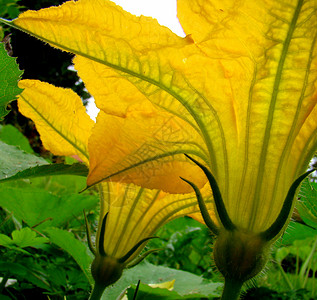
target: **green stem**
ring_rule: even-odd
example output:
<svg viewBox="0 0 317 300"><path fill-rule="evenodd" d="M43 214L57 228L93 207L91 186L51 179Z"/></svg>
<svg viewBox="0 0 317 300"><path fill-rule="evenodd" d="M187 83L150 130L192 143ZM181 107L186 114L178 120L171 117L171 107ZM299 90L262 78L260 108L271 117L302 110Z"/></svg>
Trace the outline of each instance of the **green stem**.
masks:
<svg viewBox="0 0 317 300"><path fill-rule="evenodd" d="M283 278L287 285L290 290L293 290L294 289L293 285L289 279L282 266L278 263L277 264L277 265Z"/></svg>
<svg viewBox="0 0 317 300"><path fill-rule="evenodd" d="M2 279L1 283L0 284L0 293L2 293L3 289L4 289L7 282L9 278L9 272L6 272Z"/></svg>
<svg viewBox="0 0 317 300"><path fill-rule="evenodd" d="M241 287L242 289L243 282L237 281L230 279L225 279L225 283L224 288L222 295L221 300L238 300L240 295Z"/></svg>
<svg viewBox="0 0 317 300"><path fill-rule="evenodd" d="M89 298L89 300L100 300L104 291L106 287L103 285L99 285L96 283L93 289L92 293Z"/></svg>
<svg viewBox="0 0 317 300"><path fill-rule="evenodd" d="M96 251L93 245L91 237L91 232L87 217L85 210L85 209L83 210L85 222L86 228L86 233L88 244L88 246L90 250L94 255L95 257L96 255Z"/></svg>
<svg viewBox="0 0 317 300"><path fill-rule="evenodd" d="M307 283L307 276L305 279L305 273L306 273L308 277L309 268L310 270L309 266L313 258L314 254L316 250L317 244L317 237L314 243L310 253L305 261L302 266L299 275L301 283L301 287L304 289Z"/></svg>

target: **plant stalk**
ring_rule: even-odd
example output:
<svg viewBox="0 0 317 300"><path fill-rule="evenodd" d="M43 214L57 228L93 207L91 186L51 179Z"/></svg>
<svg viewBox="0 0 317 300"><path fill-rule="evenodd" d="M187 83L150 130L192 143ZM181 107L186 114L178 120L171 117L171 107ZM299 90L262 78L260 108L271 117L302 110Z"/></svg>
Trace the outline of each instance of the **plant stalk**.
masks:
<svg viewBox="0 0 317 300"><path fill-rule="evenodd" d="M300 271L299 275L301 282L301 288L305 288L306 284L307 284L307 280L309 271L309 265L310 265L317 247L317 237L313 245L310 253L305 261L302 266ZM305 273L307 274L305 277Z"/></svg>
<svg viewBox="0 0 317 300"><path fill-rule="evenodd" d="M2 279L1 283L0 284L0 293L2 293L3 289L4 289L7 282L9 278L9 272L6 272Z"/></svg>
<svg viewBox="0 0 317 300"><path fill-rule="evenodd" d="M89 298L89 300L100 300L104 291L106 287L103 285L99 285L96 283L91 294Z"/></svg>
<svg viewBox="0 0 317 300"><path fill-rule="evenodd" d="M282 266L278 263L277 264L277 265L283 278L287 285L290 290L293 290L294 289L293 285L289 279Z"/></svg>
<svg viewBox="0 0 317 300"><path fill-rule="evenodd" d="M221 300L238 300L240 297L240 293L243 283L244 282L237 281L230 279L225 278L225 282L223 291L222 295Z"/></svg>

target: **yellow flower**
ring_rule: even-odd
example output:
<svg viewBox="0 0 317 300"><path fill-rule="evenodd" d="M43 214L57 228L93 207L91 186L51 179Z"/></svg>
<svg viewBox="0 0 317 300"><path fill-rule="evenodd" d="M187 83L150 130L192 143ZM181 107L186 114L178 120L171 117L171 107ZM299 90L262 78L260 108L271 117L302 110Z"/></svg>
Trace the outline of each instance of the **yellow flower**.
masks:
<svg viewBox="0 0 317 300"><path fill-rule="evenodd" d="M112 283L120 277L124 268L133 266L139 262L147 255L154 251L150 250L142 256L137 257L146 243L154 234L159 228L169 221L181 216L192 213L199 210L198 205L193 194L181 195L176 195L168 194L158 190L154 190L144 189L131 184L127 185L116 183L100 183L101 206L100 217L96 245L96 258L92 265L92 273L97 284L103 285ZM112 268L108 268L111 264Z"/></svg>
<svg viewBox="0 0 317 300"><path fill-rule="evenodd" d="M58 7L26 12L10 24L55 46L77 54L75 65L89 90L94 95L98 106L109 115L101 114L97 123L100 128L92 135L99 141L103 134L102 144L98 148L91 142L90 157L91 170L88 180L88 186L109 177L118 178L122 171L126 180L152 187L159 187L172 192L179 192L187 185L179 179L179 175L202 186L185 173L189 163L182 153L196 156L198 160L208 167L216 179L229 214L236 225L258 232L269 227L278 215L290 185L305 169L316 148L316 4L313 0L263 1L178 1L178 17L188 37L184 39L177 36L151 18L135 17L125 12L110 1L81 0L74 2L70 1ZM121 136L122 145L129 145L129 149L121 148L111 149L105 139L114 140L117 128L126 125L127 132ZM142 147L140 140L145 127L151 136L155 132L154 143L146 142L142 153L135 151ZM144 112L144 118L130 130L134 112ZM113 123L108 123L110 114L118 116L117 126L107 135ZM168 114L175 124L164 127ZM113 155L100 156L102 146ZM155 114L165 115L156 122L151 119ZM139 177L140 169L146 170L145 180ZM156 107L149 105L148 100L154 103ZM175 186L170 187L171 180Z"/></svg>
<svg viewBox="0 0 317 300"><path fill-rule="evenodd" d="M263 266L268 246L285 228L294 205L294 196L302 175L317 147L317 49L316 45L317 27L316 0L288 0L284 1L262 0L178 0L178 17L186 33L187 38L180 38L151 18L134 17L107 0L80 0L75 2L67 2L61 6L23 14L9 24L33 35L56 47L76 54L75 65L89 90L95 97L98 107L104 111L98 118L89 146L90 171L88 181L89 186L107 179L120 180L175 193L187 192L189 188L203 187L206 179L199 169L203 169L217 195L216 202L220 227L209 224L220 235L215 250L216 262L225 277L235 276L227 280L230 284L237 279L240 283L257 273ZM241 249L253 247L255 253L230 253L233 240ZM217 257L217 248L230 250L228 257ZM109 144L116 140L120 128L120 147L110 148ZM226 260L243 259L239 264L226 265ZM245 267L242 273L236 270L240 264ZM144 130L149 130L146 139L142 140ZM244 261L249 254L253 259ZM195 189L199 199L199 190Z"/></svg>
<svg viewBox="0 0 317 300"><path fill-rule="evenodd" d="M145 256L154 251L150 250L142 256L138 256L147 242L162 225L178 217L190 214L199 218L195 212L200 211L193 193L182 195L168 194L159 190L149 190L130 184L108 182L98 184L101 206L99 223L96 241L96 247L93 247L88 234L89 246L95 255L95 259L92 265L92 272L96 285L92 297L98 298L106 286L110 285L120 278L124 268L133 266L142 260ZM18 105L21 112L34 121L41 137L44 147L57 155L77 156L89 165L88 143L93 130L94 123L87 114L79 96L69 89L59 88L46 83L35 80L20 80L19 85L23 90L18 99ZM206 185L206 195L212 194ZM111 147L117 147L115 142ZM207 201L211 204L211 198Z"/></svg>

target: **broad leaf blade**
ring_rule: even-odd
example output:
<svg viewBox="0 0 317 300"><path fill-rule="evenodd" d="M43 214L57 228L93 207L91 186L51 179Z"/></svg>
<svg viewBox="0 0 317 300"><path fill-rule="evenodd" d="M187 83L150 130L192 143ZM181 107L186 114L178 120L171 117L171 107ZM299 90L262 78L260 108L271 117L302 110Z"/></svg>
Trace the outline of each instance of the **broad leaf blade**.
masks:
<svg viewBox="0 0 317 300"><path fill-rule="evenodd" d="M0 125L0 140L4 142L9 145L17 146L22 150L28 153L34 154L34 152L30 145L29 140L15 127L11 125L6 125L4 126Z"/></svg>
<svg viewBox="0 0 317 300"><path fill-rule="evenodd" d="M293 243L294 241L316 236L316 230L305 225L301 224L297 222L291 222L289 226L287 227L286 231L282 237L282 245L289 245Z"/></svg>
<svg viewBox="0 0 317 300"><path fill-rule="evenodd" d="M12 243L12 239L6 235L2 234L0 234L0 245L3 246L11 246L13 242Z"/></svg>
<svg viewBox="0 0 317 300"><path fill-rule="evenodd" d="M98 201L98 197L81 194L65 194L61 196L54 195L44 190L33 188L17 188L7 187L5 184L0 186L0 206L13 213L16 219L21 222L22 220L27 223L30 227L37 225L36 229L40 231L45 228L55 226L62 226L76 217L83 214L83 209L90 209L96 207Z"/></svg>
<svg viewBox="0 0 317 300"><path fill-rule="evenodd" d="M12 176L23 170L31 168L37 166L42 165L46 165L48 164L46 160L40 157L34 156L36 155L29 154L17 148L18 147L8 145L0 141L0 179L4 179Z"/></svg>
<svg viewBox="0 0 317 300"><path fill-rule="evenodd" d="M317 183L315 182L311 182L308 178L303 181L299 193L300 199L297 204L297 208L300 214L300 215L307 224L315 228L317 228Z"/></svg>
<svg viewBox="0 0 317 300"><path fill-rule="evenodd" d="M17 95L23 91L18 86L18 81L23 72L19 69L16 63L15 58L10 57L6 52L3 43L0 43L0 120L9 113L6 108L9 102L16 99Z"/></svg>
<svg viewBox="0 0 317 300"><path fill-rule="evenodd" d="M173 269L161 266L156 266L145 262L138 265L132 269L126 270L120 280L111 287L107 288L102 298L103 299L116 299L121 292L131 284L136 284L140 279L143 284L158 283L175 280L174 289L172 290L182 296L191 295L195 295L198 297L204 297L208 298L220 296L220 292L218 289L224 284L204 280L202 277L183 271Z"/></svg>
<svg viewBox="0 0 317 300"><path fill-rule="evenodd" d="M140 283L139 288L137 292L137 299L140 300L145 300L149 299L154 300L164 300L162 299L169 300L186 299L189 297L181 297L179 293L176 292L171 290L171 291L166 288L162 288L158 287L154 288L148 285L147 285ZM132 285L129 289L128 287L127 293L128 299L133 299L133 295L134 295L136 290L136 286ZM191 295L190 298L196 298L200 295Z"/></svg>
<svg viewBox="0 0 317 300"><path fill-rule="evenodd" d="M12 176L6 178L0 179L0 182L16 180L21 179L26 179L45 176L65 175L69 175L88 176L88 169L86 165L80 163L70 164L60 164L52 164L37 166L27 169L18 172Z"/></svg>

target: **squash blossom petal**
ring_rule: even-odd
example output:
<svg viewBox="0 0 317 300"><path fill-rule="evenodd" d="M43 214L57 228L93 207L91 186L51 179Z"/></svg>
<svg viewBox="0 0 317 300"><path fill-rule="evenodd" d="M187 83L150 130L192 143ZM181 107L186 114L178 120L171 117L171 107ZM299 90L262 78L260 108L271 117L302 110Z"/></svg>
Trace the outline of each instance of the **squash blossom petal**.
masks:
<svg viewBox="0 0 317 300"><path fill-rule="evenodd" d="M239 294L233 295L230 290L237 291L243 282L258 273L265 263L269 245L282 233L289 220L295 203L296 189L317 146L317 46L317 6L315 0L258 1L248 0L178 0L178 17L186 33L187 38L180 38L151 18L132 16L109 1L93 0L79 0L36 12L28 11L15 20L8 24L31 34L58 48L77 54L77 69L83 78L90 68L87 86L90 90L101 88L93 83L108 81L96 103L107 115L116 115L129 128L129 112L139 110L143 107L150 112L169 114L176 125L175 130L161 140L156 137L153 148L140 146L137 128L133 129L137 137L136 145L128 128L124 139L133 145L126 151L115 149L113 160L104 164L109 159L99 155L101 148L96 151L90 148L91 171L87 182L89 186L101 181L112 178L177 193L189 186L195 190L198 200L202 198L199 192L203 179L198 171L189 178L184 170L189 163L203 170L217 195L217 215L220 227L213 229L220 234L215 249L216 263L227 280L223 298L234 299ZM164 118L158 118L164 133ZM166 173L169 180L164 180L160 169ZM102 93L110 95L109 102ZM141 131L147 125L145 119ZM146 150L137 155L139 149Z"/></svg>
<svg viewBox="0 0 317 300"><path fill-rule="evenodd" d="M151 190L138 187L133 184L127 184L107 182L98 184L101 206L99 223L96 240L96 248L92 245L88 223L86 223L89 246L95 257L91 269L96 284L90 299L99 299L105 288L119 279L125 267L131 267L138 263L154 250L150 250L139 256L149 239L151 239L157 230L166 223L180 216L190 215L200 220L198 205L194 194L170 194L157 190ZM78 155L85 163L89 165L88 143L95 124L87 114L79 96L69 89L59 88L44 82L36 80L20 80L19 85L23 90L18 99L20 112L34 121L39 132L44 146L56 155ZM207 201L211 214L212 210L211 191L206 184L203 189L205 197L209 197ZM120 129L114 132L119 136L109 146L110 150L120 146ZM111 119L109 119L109 124L111 127Z"/></svg>

